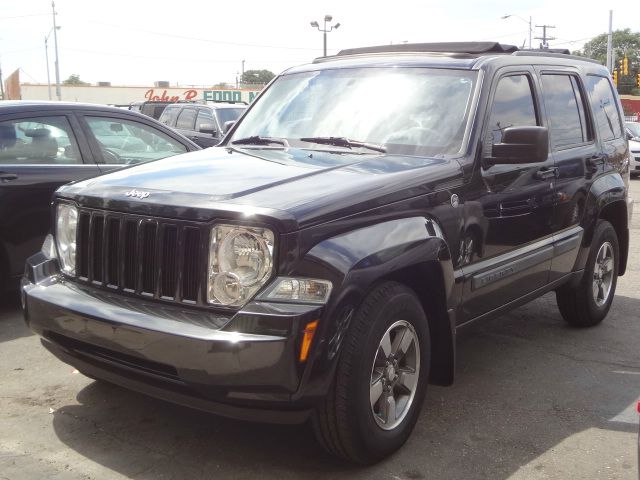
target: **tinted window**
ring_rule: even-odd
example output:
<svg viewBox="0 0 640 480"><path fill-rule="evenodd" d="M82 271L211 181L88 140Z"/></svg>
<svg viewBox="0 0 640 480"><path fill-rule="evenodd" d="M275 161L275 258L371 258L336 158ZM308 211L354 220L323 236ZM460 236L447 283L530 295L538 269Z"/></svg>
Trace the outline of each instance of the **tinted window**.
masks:
<svg viewBox="0 0 640 480"><path fill-rule="evenodd" d="M99 117L85 117L89 126L97 141L105 163L122 164L133 164L145 161L158 159L186 152L186 147L162 132L146 124L117 118Z"/></svg>
<svg viewBox="0 0 640 480"><path fill-rule="evenodd" d="M502 133L505 128L515 126L534 126L538 125L535 107L529 77L525 75L514 75L500 79L495 92L489 123L489 140L490 144L500 143L502 138Z"/></svg>
<svg viewBox="0 0 640 480"><path fill-rule="evenodd" d="M163 111L159 120L161 122L169 126L174 126L177 115L179 111L179 107L173 107L169 106Z"/></svg>
<svg viewBox="0 0 640 480"><path fill-rule="evenodd" d="M196 124L196 130L199 130L201 125L205 124L214 125L215 127L216 123L213 114L210 109L206 108L198 109L198 114Z"/></svg>
<svg viewBox="0 0 640 480"><path fill-rule="evenodd" d="M178 117L176 124L176 128L188 130L195 130L195 122L197 111L193 108L185 108Z"/></svg>
<svg viewBox="0 0 640 480"><path fill-rule="evenodd" d="M586 125L580 111L579 106L582 102L578 92L574 87L573 77L568 75L549 74L541 76L544 92L544 99L549 121L551 146L555 149L587 142L587 134Z"/></svg>
<svg viewBox="0 0 640 480"><path fill-rule="evenodd" d="M82 163L80 153L67 118L63 116L26 118L0 122L0 164L73 164Z"/></svg>
<svg viewBox="0 0 640 480"><path fill-rule="evenodd" d="M606 141L622 137L622 123L620 115L617 108L615 96L608 78L596 76L587 76L587 87L592 108L596 122L597 127L603 140Z"/></svg>

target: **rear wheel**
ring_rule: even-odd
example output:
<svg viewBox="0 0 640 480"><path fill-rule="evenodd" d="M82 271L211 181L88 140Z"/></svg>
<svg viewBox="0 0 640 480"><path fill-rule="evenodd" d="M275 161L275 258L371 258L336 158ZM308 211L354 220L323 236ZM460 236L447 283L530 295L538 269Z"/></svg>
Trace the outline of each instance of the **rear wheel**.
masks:
<svg viewBox="0 0 640 480"><path fill-rule="evenodd" d="M365 299L355 316L344 343L335 378L330 392L315 412L313 418L314 429L320 443L331 453L351 461L364 464L372 463L390 454L402 446L410 434L417 420L425 394L429 371L430 336L427 320L419 300L413 291L402 285L394 282L387 282L374 289Z"/></svg>
<svg viewBox="0 0 640 480"><path fill-rule="evenodd" d="M557 304L563 317L570 325L578 327L588 327L600 323L608 313L614 298L618 273L619 251L617 235L612 225L604 220L599 220L596 227L582 280L576 287L562 287L556 291Z"/></svg>

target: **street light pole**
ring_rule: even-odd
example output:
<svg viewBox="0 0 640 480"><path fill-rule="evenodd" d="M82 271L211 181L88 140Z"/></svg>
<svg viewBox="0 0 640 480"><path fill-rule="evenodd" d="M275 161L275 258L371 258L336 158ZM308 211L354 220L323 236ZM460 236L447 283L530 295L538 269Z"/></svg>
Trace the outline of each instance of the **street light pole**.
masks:
<svg viewBox="0 0 640 480"><path fill-rule="evenodd" d="M332 15L325 15L323 28L320 27L317 21L313 21L309 24L313 27L324 33L323 34L323 56L326 57L327 55L327 33L335 29L339 28L340 23L334 24L336 25L330 26L327 30L327 23L332 21Z"/></svg>
<svg viewBox="0 0 640 480"><path fill-rule="evenodd" d="M532 18L530 15L528 21L524 18L518 15L514 14L508 14L501 17L499 18L504 19L506 19L512 17L518 18L526 23L528 23L529 29L529 42L528 48L531 49L532 47Z"/></svg>
<svg viewBox="0 0 640 480"><path fill-rule="evenodd" d="M55 64L56 86L56 95L59 102L61 99L60 76L59 73L59 57L58 53L57 32L56 20L55 3L56 2L52 1L53 23L54 42L55 50Z"/></svg>
<svg viewBox="0 0 640 480"><path fill-rule="evenodd" d="M46 35L44 41L45 47L46 67L47 73L48 95L48 99L52 101L51 84L50 77L50 73L48 57L48 39L49 35Z"/></svg>

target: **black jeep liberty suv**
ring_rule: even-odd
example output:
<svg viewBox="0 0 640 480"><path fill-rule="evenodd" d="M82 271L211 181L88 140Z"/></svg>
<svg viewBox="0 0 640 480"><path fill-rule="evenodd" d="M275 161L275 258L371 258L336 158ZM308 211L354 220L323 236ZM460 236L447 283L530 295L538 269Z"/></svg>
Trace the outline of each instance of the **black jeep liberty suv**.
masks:
<svg viewBox="0 0 640 480"><path fill-rule="evenodd" d="M87 375L174 402L231 417L271 422L312 422L321 444L330 452L359 463L371 463L398 449L406 441L421 411L427 384L451 385L454 376L456 331L466 324L502 313L553 290L562 316L571 326L586 327L600 323L612 305L617 279L626 269L632 201L627 197L630 159L619 102L608 71L597 63L558 52L526 50L493 42L401 45L352 49L286 71L269 84L219 146L138 166L60 187L53 200L54 231L27 264L22 288L25 320L52 353Z"/></svg>

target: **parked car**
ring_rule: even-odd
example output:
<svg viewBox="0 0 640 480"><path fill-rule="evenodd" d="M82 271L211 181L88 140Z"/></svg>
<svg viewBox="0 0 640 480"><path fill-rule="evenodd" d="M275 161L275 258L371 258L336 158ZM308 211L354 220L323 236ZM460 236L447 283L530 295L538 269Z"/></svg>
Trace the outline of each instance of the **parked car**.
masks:
<svg viewBox="0 0 640 480"><path fill-rule="evenodd" d="M633 140L637 141L640 140L640 123L638 122L625 122L625 127L629 140Z"/></svg>
<svg viewBox="0 0 640 480"><path fill-rule="evenodd" d="M167 106L172 104L174 102L164 101L138 101L136 102L132 102L128 107L129 110L144 114L157 120L158 120Z"/></svg>
<svg viewBox="0 0 640 480"><path fill-rule="evenodd" d="M631 177L636 177L640 175L640 141L634 140L629 140L629 148L633 159L631 167Z"/></svg>
<svg viewBox="0 0 640 480"><path fill-rule="evenodd" d="M22 287L26 323L55 355L88 375L178 403L232 417L279 422L311 421L320 444L333 454L360 463L372 463L398 449L409 436L421 412L427 384L450 385L454 377L456 332L466 325L501 314L553 290L562 316L572 327L591 327L603 321L613 302L617 278L626 271L632 201L627 195L630 159L619 100L606 67L581 57L482 42L478 43L404 44L348 50L287 71L274 80L216 147L183 156L179 165L169 159L61 187L55 195L56 230L29 261Z"/></svg>
<svg viewBox="0 0 640 480"><path fill-rule="evenodd" d="M128 165L196 150L197 146L185 138L146 116L111 107L71 103L45 102L0 102L0 293L9 285L17 285L27 257L39 250L45 236L50 230L50 205L53 192L62 184L90 177Z"/></svg>
<svg viewBox="0 0 640 480"><path fill-rule="evenodd" d="M204 104L198 103L176 103L167 107L162 114L159 121L172 128L204 148L217 145L223 137L230 122L235 122L244 112L247 107L244 103L230 102L209 102Z"/></svg>

